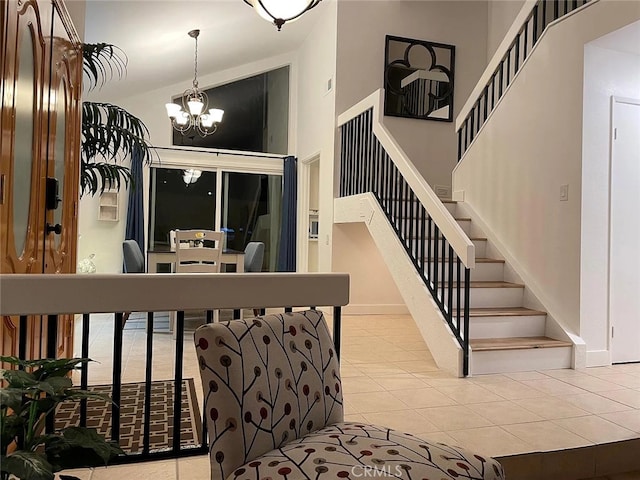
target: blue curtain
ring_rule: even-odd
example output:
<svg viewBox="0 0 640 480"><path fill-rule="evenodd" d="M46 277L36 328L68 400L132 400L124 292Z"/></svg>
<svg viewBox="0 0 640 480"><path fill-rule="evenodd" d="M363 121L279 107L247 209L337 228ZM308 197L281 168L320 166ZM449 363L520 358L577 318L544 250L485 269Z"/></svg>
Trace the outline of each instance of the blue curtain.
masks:
<svg viewBox="0 0 640 480"><path fill-rule="evenodd" d="M297 220L297 159L292 156L284 157L283 188L282 214L280 246L278 254L278 266L277 270L281 272L292 272L296 271L296 242Z"/></svg>
<svg viewBox="0 0 640 480"><path fill-rule="evenodd" d="M125 239L132 239L136 241L140 247L141 251L145 252L144 225L143 200L143 174L142 170L143 158L142 152L137 148L132 152L131 167L132 182L129 191L127 217L127 222L125 235Z"/></svg>

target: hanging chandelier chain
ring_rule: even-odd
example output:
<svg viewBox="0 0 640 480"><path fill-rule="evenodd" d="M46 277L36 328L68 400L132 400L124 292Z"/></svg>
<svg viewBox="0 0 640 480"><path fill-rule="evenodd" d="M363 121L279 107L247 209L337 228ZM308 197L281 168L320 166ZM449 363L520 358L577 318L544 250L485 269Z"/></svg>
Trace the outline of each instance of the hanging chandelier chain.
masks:
<svg viewBox="0 0 640 480"><path fill-rule="evenodd" d="M198 57L198 39L196 35L195 37L195 51L194 72L194 79L193 84L194 88L198 89L197 72L197 67L198 61L197 63Z"/></svg>

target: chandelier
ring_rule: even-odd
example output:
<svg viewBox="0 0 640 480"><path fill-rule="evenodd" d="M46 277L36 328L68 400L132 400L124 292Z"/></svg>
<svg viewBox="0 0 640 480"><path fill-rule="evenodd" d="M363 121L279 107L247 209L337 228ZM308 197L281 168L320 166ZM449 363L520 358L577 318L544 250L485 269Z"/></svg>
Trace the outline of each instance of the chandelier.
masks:
<svg viewBox="0 0 640 480"><path fill-rule="evenodd" d="M214 108L208 109L208 98L206 92L199 90L197 76L197 66L198 38L200 31L199 29L188 31L189 36L195 39L195 49L194 76L192 87L186 90L182 96L182 106L175 103L167 103L165 106L174 129L184 134L191 129L198 133L202 137L215 133L217 129L218 124L222 121L224 110Z"/></svg>
<svg viewBox="0 0 640 480"><path fill-rule="evenodd" d="M313 8L319 4L321 0L243 0L249 5L253 7L261 17L275 25L280 32L283 23L294 21L307 11Z"/></svg>

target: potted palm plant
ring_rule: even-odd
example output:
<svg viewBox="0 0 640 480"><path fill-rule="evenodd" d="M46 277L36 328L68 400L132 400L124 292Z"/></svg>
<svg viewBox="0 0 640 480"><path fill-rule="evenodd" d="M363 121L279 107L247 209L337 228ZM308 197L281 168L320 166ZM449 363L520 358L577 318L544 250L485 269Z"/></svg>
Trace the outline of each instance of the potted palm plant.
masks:
<svg viewBox="0 0 640 480"><path fill-rule="evenodd" d="M109 399L103 395L74 388L68 374L79 365L90 360L80 358L64 359L20 360L14 357L0 357L0 361L16 366L16 370L0 370L0 379L3 385L0 389L0 480L15 478L22 480L53 480L56 473L66 469L105 465L116 456L125 453L114 443L108 442L93 429L81 427L71 427L49 433L45 429L46 417L53 413L61 402L78 401L89 398ZM70 475L60 475L60 480L80 480Z"/></svg>
<svg viewBox="0 0 640 480"><path fill-rule="evenodd" d="M149 131L143 122L138 118L119 106L104 102L83 101L82 108L81 143L81 194L95 194L109 188L119 190L122 184L128 185L132 179L130 168L119 163L128 157L133 162L150 163L153 148L148 141ZM126 72L127 58L122 50L111 44L105 43L87 44L82 45L83 59L83 70L86 90L90 91L99 88L114 77L121 78Z"/></svg>

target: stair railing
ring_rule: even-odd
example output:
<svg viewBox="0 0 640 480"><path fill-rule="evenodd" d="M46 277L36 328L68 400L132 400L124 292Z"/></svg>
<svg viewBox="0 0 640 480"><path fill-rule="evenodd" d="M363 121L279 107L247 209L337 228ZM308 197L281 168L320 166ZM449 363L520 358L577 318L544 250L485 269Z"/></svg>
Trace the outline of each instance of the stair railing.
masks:
<svg viewBox="0 0 640 480"><path fill-rule="evenodd" d="M340 198L370 192L374 195L419 275L428 289L463 351L463 375L469 375L469 304L470 270L475 267L475 249L473 244L446 208L395 141L382 122L384 90L378 90L341 115L337 121L341 131Z"/></svg>
<svg viewBox="0 0 640 480"><path fill-rule="evenodd" d="M514 23L516 27L509 31L504 41L487 67L478 84L470 96L457 118L456 125L458 148L458 161L462 158L486 121L501 99L548 26L559 19L566 16L594 0L527 0ZM517 19L523 19L522 23Z"/></svg>

